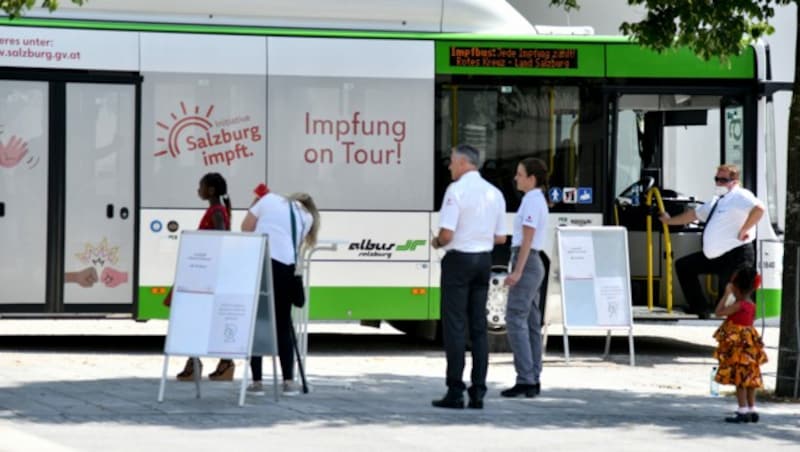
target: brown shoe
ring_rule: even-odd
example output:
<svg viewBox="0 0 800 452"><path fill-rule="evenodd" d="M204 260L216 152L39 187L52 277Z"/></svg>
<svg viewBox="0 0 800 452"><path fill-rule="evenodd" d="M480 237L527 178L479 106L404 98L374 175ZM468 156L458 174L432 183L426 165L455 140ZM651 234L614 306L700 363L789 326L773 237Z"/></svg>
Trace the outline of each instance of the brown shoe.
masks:
<svg viewBox="0 0 800 452"><path fill-rule="evenodd" d="M233 380L235 365L232 360L225 359L221 359L218 364L216 370L209 375L209 379L216 381L229 381Z"/></svg>
<svg viewBox="0 0 800 452"><path fill-rule="evenodd" d="M194 373L193 360L194 358L188 358L184 368L176 377L178 381L194 381ZM202 363L198 358L198 362L200 371L200 375L202 375Z"/></svg>

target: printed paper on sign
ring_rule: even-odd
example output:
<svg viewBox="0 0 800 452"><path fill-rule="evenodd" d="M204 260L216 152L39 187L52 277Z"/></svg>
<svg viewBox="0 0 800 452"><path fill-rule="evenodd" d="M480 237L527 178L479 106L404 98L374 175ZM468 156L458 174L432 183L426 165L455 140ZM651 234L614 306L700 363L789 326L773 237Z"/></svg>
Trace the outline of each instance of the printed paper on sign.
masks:
<svg viewBox="0 0 800 452"><path fill-rule="evenodd" d="M601 326L627 325L629 317L625 294L625 284L622 278L616 277L599 277L594 280L594 292L597 320L597 324Z"/></svg>
<svg viewBox="0 0 800 452"><path fill-rule="evenodd" d="M564 266L562 270L564 274L565 279L589 279L594 278L595 274L594 267L595 262L594 257L593 241L591 236L588 232L586 235L577 235L570 238L570 240L563 244L563 255Z"/></svg>
<svg viewBox="0 0 800 452"><path fill-rule="evenodd" d="M183 292L213 294L218 279L220 250L222 245L222 237L196 236L183 235L178 260L178 270L175 283L175 291Z"/></svg>
<svg viewBox="0 0 800 452"><path fill-rule="evenodd" d="M218 294L214 296L208 347L208 352L227 356L236 355L246 356L254 302L254 297L250 294Z"/></svg>

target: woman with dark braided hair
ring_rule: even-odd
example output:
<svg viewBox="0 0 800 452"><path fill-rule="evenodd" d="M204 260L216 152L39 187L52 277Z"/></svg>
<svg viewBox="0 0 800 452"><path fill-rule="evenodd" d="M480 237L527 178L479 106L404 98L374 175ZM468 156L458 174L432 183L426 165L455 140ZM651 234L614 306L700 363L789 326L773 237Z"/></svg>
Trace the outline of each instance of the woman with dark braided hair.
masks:
<svg viewBox="0 0 800 452"><path fill-rule="evenodd" d="M198 195L201 199L208 201L209 205L200 222L198 229L203 230L230 230L231 203L227 190L227 182L220 173L208 173L199 180ZM220 359L216 369L208 376L212 380L232 380L235 368L233 360L227 359ZM202 374L202 364L198 358L189 358L183 370L176 376L179 381L192 381L194 377L193 359L198 361L198 367Z"/></svg>

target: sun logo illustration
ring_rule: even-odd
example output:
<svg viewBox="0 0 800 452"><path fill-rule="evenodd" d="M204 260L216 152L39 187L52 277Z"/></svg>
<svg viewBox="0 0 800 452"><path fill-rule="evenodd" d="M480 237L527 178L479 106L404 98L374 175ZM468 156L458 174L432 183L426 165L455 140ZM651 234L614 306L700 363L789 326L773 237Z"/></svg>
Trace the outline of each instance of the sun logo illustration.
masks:
<svg viewBox="0 0 800 452"><path fill-rule="evenodd" d="M170 113L173 123L168 125L160 121L155 122L157 126L167 131L167 138L159 137L155 140L160 143L160 149L153 154L156 157L164 156L168 154L175 158L180 154L179 139L184 130L191 127L198 127L207 132L213 125L208 119L214 108L214 104L209 107L204 116L201 115L199 106L195 106L192 113L188 111L185 104L182 100L180 104L182 115L181 117L174 113Z"/></svg>
<svg viewBox="0 0 800 452"><path fill-rule="evenodd" d="M82 264L104 267L107 261L113 264L117 264L119 257L119 247L113 247L109 246L107 238L105 236L102 241L95 247L90 243L86 243L84 247L84 251L80 253L76 253L75 256Z"/></svg>

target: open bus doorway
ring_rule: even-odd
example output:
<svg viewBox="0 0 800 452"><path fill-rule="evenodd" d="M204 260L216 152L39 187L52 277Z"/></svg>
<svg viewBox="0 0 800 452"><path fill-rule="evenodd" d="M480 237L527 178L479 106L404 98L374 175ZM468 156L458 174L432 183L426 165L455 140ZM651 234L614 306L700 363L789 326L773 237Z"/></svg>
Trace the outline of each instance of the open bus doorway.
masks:
<svg viewBox="0 0 800 452"><path fill-rule="evenodd" d="M654 190L647 205L648 191L655 188L662 199L666 211L673 216L713 199L712 177L717 166L723 163L732 163L740 166L742 186L753 189L754 146L750 146L745 125L747 105L743 97L722 94L716 95L677 92L661 94L622 94L615 99L612 141L614 161L613 167L615 200L613 204L612 221L628 229L633 302L635 306L648 306L647 217L651 216L653 256L653 303L655 313L667 309L667 271L672 270L672 307L681 312L687 303L675 276L674 261L701 249L702 223L668 227L672 252L671 270L668 265L665 234L658 216L658 207ZM700 281L709 299L715 299L718 291L716 279ZM650 312L638 308L637 313Z"/></svg>

